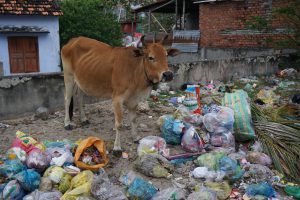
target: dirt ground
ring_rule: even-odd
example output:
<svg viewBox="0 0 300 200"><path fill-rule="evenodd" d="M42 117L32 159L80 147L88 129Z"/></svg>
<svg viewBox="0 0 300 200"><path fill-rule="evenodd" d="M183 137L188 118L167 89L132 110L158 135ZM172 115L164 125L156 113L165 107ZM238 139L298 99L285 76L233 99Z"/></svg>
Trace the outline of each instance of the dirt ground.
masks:
<svg viewBox="0 0 300 200"><path fill-rule="evenodd" d="M138 144L133 143L130 137L131 136L129 119L125 108L124 117L121 133L121 143L123 150L129 154L129 159L119 158L112 155L113 144L115 139L114 122L114 116L111 104L111 101L100 101L97 103L85 105L85 112L91 124L85 127L80 126L79 116L77 111L75 111L73 121L75 124L75 128L70 131L65 130L63 125L64 117L64 111L60 110L50 115L47 120L35 119L34 115L29 115L26 117L12 120L2 121L2 123L8 124L9 128L0 128L1 137L0 138L0 155L3 155L8 150L10 145L15 137L15 133L19 130L28 134L40 141L47 140L53 141L67 139L74 141L92 136L98 137L104 140L109 154L109 163L105 168L112 182L119 185L118 179L123 172L126 172L133 168L133 162L137 157L137 148ZM137 120L138 124L138 134L142 137L150 135L160 135L160 131L157 122L159 117L164 114L171 114L175 109L169 106L158 105L154 108L150 109L150 111L144 112L138 111L138 116ZM138 174L154 183L158 188L163 189L172 185L172 179L184 176L183 169L177 169L181 172L171 179L162 178L162 179L146 177L138 173ZM180 147L175 147L171 149L171 153L180 151ZM187 168L185 175L188 177L189 170Z"/></svg>

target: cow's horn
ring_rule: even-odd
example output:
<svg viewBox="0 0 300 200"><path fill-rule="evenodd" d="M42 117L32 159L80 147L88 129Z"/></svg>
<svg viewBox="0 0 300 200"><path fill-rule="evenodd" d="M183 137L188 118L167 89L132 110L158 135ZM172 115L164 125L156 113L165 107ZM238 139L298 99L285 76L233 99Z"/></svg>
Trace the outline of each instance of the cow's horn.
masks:
<svg viewBox="0 0 300 200"><path fill-rule="evenodd" d="M160 42L162 45L164 42L168 37L168 34L166 34Z"/></svg>
<svg viewBox="0 0 300 200"><path fill-rule="evenodd" d="M145 39L145 35L142 35L141 39L140 37L140 42L141 42L143 47L146 47L146 44L144 40Z"/></svg>

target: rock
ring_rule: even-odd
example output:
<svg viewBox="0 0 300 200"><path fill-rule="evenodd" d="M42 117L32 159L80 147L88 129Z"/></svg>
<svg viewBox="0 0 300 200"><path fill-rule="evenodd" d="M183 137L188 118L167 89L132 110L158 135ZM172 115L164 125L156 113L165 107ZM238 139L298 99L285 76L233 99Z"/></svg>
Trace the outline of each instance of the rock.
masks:
<svg viewBox="0 0 300 200"><path fill-rule="evenodd" d="M139 112L141 112L146 113L150 111L150 108L148 102L146 101L147 102L142 102L138 104L138 108L137 108Z"/></svg>
<svg viewBox="0 0 300 200"><path fill-rule="evenodd" d="M44 107L39 107L36 111L35 115L36 117L41 119L43 120L47 120L49 116L49 112L48 108Z"/></svg>
<svg viewBox="0 0 300 200"><path fill-rule="evenodd" d="M149 132L150 131L149 127L145 124L141 123L141 125L140 123L138 129L142 132Z"/></svg>

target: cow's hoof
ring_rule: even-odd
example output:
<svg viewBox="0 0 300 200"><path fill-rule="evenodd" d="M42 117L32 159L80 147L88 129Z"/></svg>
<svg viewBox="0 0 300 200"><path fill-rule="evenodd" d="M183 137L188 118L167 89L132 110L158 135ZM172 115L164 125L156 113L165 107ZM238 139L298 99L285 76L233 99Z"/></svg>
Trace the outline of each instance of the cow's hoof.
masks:
<svg viewBox="0 0 300 200"><path fill-rule="evenodd" d="M90 124L89 120L84 120L86 121L81 122L81 126L86 126Z"/></svg>
<svg viewBox="0 0 300 200"><path fill-rule="evenodd" d="M120 158L122 155L122 150L113 150L113 156Z"/></svg>
<svg viewBox="0 0 300 200"><path fill-rule="evenodd" d="M64 127L66 131L67 130L72 130L74 128L70 125L68 125Z"/></svg>

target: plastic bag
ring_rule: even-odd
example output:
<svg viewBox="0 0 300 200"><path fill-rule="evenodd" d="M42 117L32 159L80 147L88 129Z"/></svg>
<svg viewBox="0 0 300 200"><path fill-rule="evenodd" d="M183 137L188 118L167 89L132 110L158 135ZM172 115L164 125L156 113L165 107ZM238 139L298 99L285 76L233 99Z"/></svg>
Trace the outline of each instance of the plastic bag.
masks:
<svg viewBox="0 0 300 200"><path fill-rule="evenodd" d="M155 194L151 200L169 200L167 199L176 200L180 200L185 199L185 193L182 189L178 188L170 187L172 188L168 188L160 191Z"/></svg>
<svg viewBox="0 0 300 200"><path fill-rule="evenodd" d="M61 197L61 200L76 200L77 197L82 196L88 196L90 195L92 180L93 182L93 174L90 170L86 170L81 172L77 175L71 180L71 186L69 190Z"/></svg>
<svg viewBox="0 0 300 200"><path fill-rule="evenodd" d="M275 94L273 90L261 89L263 90L260 90L257 94L257 98L263 101L265 104L272 105L276 103L278 103L279 99L279 97Z"/></svg>
<svg viewBox="0 0 300 200"><path fill-rule="evenodd" d="M222 105L227 106L233 109L234 111L234 119L235 139L238 141L244 141L248 140L253 139L255 138L255 134L252 122L251 114L250 105L248 101L248 95L245 91L241 90L238 90L234 93L225 93L225 95L222 101Z"/></svg>
<svg viewBox="0 0 300 200"><path fill-rule="evenodd" d="M6 155L9 159L9 157L12 157L12 155L16 155L14 156L20 160L20 161L24 162L26 159L26 152L20 148L18 147L12 147L14 148L10 148L6 153Z"/></svg>
<svg viewBox="0 0 300 200"><path fill-rule="evenodd" d="M74 161L74 159L72 153L68 150L70 149L64 148L55 147L51 148L47 148L46 150L46 154L51 158L51 163L52 165L61 166L65 163L73 163Z"/></svg>
<svg viewBox="0 0 300 200"><path fill-rule="evenodd" d="M285 190L286 193L290 196L292 196L296 198L296 199L300 199L300 187L298 186L286 186L284 190Z"/></svg>
<svg viewBox="0 0 300 200"><path fill-rule="evenodd" d="M28 168L32 168L38 171L38 172L42 172L49 166L50 162L45 153L39 150L32 150L28 155L26 162L26 164Z"/></svg>
<svg viewBox="0 0 300 200"><path fill-rule="evenodd" d="M189 152L197 152L202 151L204 147L204 143L197 132L193 126L191 126L184 134L181 141L181 145L183 148L184 149Z"/></svg>
<svg viewBox="0 0 300 200"><path fill-rule="evenodd" d="M202 187L199 188L201 189L196 189L196 192L191 193L188 197L187 200L216 200L217 198L217 193L214 191L208 188L202 186Z"/></svg>
<svg viewBox="0 0 300 200"><path fill-rule="evenodd" d="M25 200L60 200L60 199L62 195L60 192L56 191L46 192L35 190L35 191L27 195L22 199Z"/></svg>
<svg viewBox="0 0 300 200"><path fill-rule="evenodd" d="M268 166L272 164L272 162L271 158L267 155L261 152L248 152L247 157L246 157L249 162L252 163L259 164L263 165Z"/></svg>
<svg viewBox="0 0 300 200"><path fill-rule="evenodd" d="M274 189L270 184L266 183L259 183L261 184L256 184L248 185L246 188L246 194L250 196L261 195L262 195L269 198L274 197L276 197L276 193Z"/></svg>
<svg viewBox="0 0 300 200"><path fill-rule="evenodd" d="M14 200L18 200L22 199L25 195L24 191L20 185L16 180L10 180L12 181L8 182L3 190L2 194L2 198L5 200L7 199Z"/></svg>
<svg viewBox="0 0 300 200"><path fill-rule="evenodd" d="M169 172L173 170L174 168L173 166L167 159L160 155L152 154L147 154L138 158L135 163L135 168L142 173L148 176L153 177L161 178L162 177L167 177L171 174Z"/></svg>
<svg viewBox="0 0 300 200"><path fill-rule="evenodd" d="M129 186L128 190L129 198L132 200L150 200L157 192L157 188L156 188L151 184L148 182L138 177L136 177Z"/></svg>
<svg viewBox="0 0 300 200"><path fill-rule="evenodd" d="M147 154L161 154L165 155L169 154L166 152L168 151L166 148L166 142L163 138L156 136L147 136L139 141L139 145L137 151L139 156L141 156Z"/></svg>
<svg viewBox="0 0 300 200"><path fill-rule="evenodd" d="M249 177L256 180L257 181L269 181L274 175L274 173L267 167L263 165L257 164L251 164L247 166L248 169L249 170L245 172L244 177Z"/></svg>
<svg viewBox="0 0 300 200"><path fill-rule="evenodd" d="M26 169L28 170L24 170L15 175L14 176L14 177L21 185L24 190L28 192L31 192L38 188L40 183L40 174L35 171L36 170L30 169Z"/></svg>
<svg viewBox="0 0 300 200"><path fill-rule="evenodd" d="M48 148L46 149L51 148L49 149L54 148L59 148L71 150L75 148L77 145L69 140L65 139L62 141L44 141L43 144Z"/></svg>
<svg viewBox="0 0 300 200"><path fill-rule="evenodd" d="M127 200L127 198L120 188L119 187L112 184L109 180L104 170L102 168L99 175L95 175L93 181L91 189L91 193L94 198L104 200Z"/></svg>
<svg viewBox="0 0 300 200"><path fill-rule="evenodd" d="M221 171L209 171L207 167L198 167L194 169L192 173L193 177L198 178L204 178L209 181L214 181L218 182L222 181L225 175L225 172Z"/></svg>
<svg viewBox="0 0 300 200"><path fill-rule="evenodd" d="M236 160L234 160L226 156L219 160L219 170L220 170L226 173L226 178L232 181L235 181L241 178L243 175L245 171L241 169Z"/></svg>
<svg viewBox="0 0 300 200"><path fill-rule="evenodd" d="M80 143L76 150L74 158L76 166L83 169L94 170L98 170L103 167L108 163L108 158L106 154L106 149L104 141L96 137L88 137L88 138L80 142ZM93 165L89 165L79 160L80 157L84 150L92 145L96 147L100 154L103 162L99 164Z"/></svg>
<svg viewBox="0 0 300 200"><path fill-rule="evenodd" d="M64 169L60 167L54 166L52 166L48 168L44 173L44 177L49 177L49 179L55 183L59 183L60 182L62 178L65 174L66 173Z"/></svg>
<svg viewBox="0 0 300 200"><path fill-rule="evenodd" d="M30 136L20 131L17 131L16 133L16 137L11 146L12 147L18 147L25 151L27 154L33 150L38 149L42 150L43 151L45 150L45 146Z"/></svg>
<svg viewBox="0 0 300 200"><path fill-rule="evenodd" d="M211 189L217 193L217 196L218 200L224 200L228 198L230 196L231 192L231 188L229 184L225 181L223 182L206 182L204 183L206 187L210 188Z"/></svg>
<svg viewBox="0 0 300 200"><path fill-rule="evenodd" d="M129 172L120 176L119 181L123 184L127 186L129 186L137 176L135 173L136 172L130 171Z"/></svg>
<svg viewBox="0 0 300 200"><path fill-rule="evenodd" d="M163 123L163 124L161 128L161 135L165 140L168 144L172 144L177 145L181 143L181 139L183 131L184 125L180 120L172 118L174 117L166 115L162 117L164 118Z"/></svg>
<svg viewBox="0 0 300 200"><path fill-rule="evenodd" d="M174 118L177 119L178 119L187 123L189 123L193 125L197 126L203 123L203 116L199 114L194 114L188 109L184 106L179 106L177 110L174 113Z"/></svg>
<svg viewBox="0 0 300 200"><path fill-rule="evenodd" d="M72 176L68 174L64 174L60 181L58 188L59 191L63 194L70 188L71 184Z"/></svg>
<svg viewBox="0 0 300 200"><path fill-rule="evenodd" d="M218 170L219 166L219 160L226 155L223 154L225 153L221 153L211 152L199 156L195 162L198 166L202 166L206 167L210 170Z"/></svg>
<svg viewBox="0 0 300 200"><path fill-rule="evenodd" d="M39 190L44 192L49 191L53 190L52 189L52 182L50 178L46 177L42 177L40 181L39 188L38 188Z"/></svg>
<svg viewBox="0 0 300 200"><path fill-rule="evenodd" d="M22 164L20 160L8 160L3 163L5 164L0 165L0 176L2 176L6 178L10 178L14 175L26 169L25 165Z"/></svg>
<svg viewBox="0 0 300 200"><path fill-rule="evenodd" d="M211 135L210 140L211 145L215 146L216 147L222 147L226 148L231 147L235 147L235 142L234 137L232 133L228 131L229 132L225 132L220 134L215 134Z"/></svg>

